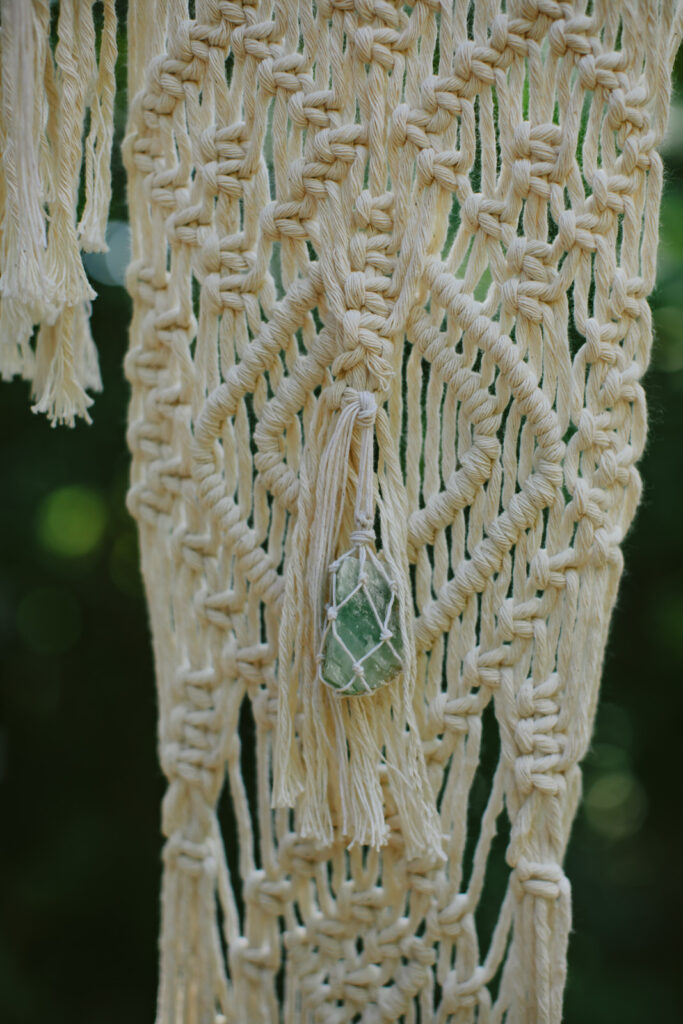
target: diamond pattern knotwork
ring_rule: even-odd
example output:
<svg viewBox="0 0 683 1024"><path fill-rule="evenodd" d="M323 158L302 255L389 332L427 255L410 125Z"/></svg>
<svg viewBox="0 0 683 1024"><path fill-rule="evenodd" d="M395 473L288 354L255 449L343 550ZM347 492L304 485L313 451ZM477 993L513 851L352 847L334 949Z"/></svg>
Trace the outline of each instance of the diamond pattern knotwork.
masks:
<svg viewBox="0 0 683 1024"><path fill-rule="evenodd" d="M645 443L644 375L651 347L650 293L654 278L668 76L679 32L668 0L499 0L405 5L372 0L197 3L155 4L160 21L139 54L126 148L134 258L127 280L135 306L127 368L131 384L132 507L138 518L157 655L161 742L169 785L159 1024L196 1019L295 1024L420 1021L497 1024L513 1020L560 1024L571 901L562 863L580 791L580 762L589 743L607 632L622 564L620 546L640 496L637 462ZM414 675L414 721L437 806L448 866L411 855L394 793L412 793L403 745L414 732L380 733L383 749L371 765L384 815L380 850L346 843L343 801L330 800L329 844L315 845L303 813L273 806L275 723L287 712L293 750L306 732L305 714L282 699L285 662L296 682L324 679L307 705L314 730L328 705L343 722L391 704L393 677ZM376 393L380 407L372 469L401 526L366 543L354 540L350 501L323 518L316 493L332 423L346 389ZM305 572L313 524L339 511L343 534L315 577ZM304 606L314 593L316 646L302 654L284 611ZM227 860L214 808L226 765L235 823ZM298 786L326 797L340 774L322 777L320 759L302 759ZM359 479L359 435L350 447L349 485ZM319 607L329 563L342 552L329 576L327 619ZM254 729L246 733L237 710L251 701ZM400 538L400 559L385 542ZM294 579L297 601L284 599Z"/></svg>

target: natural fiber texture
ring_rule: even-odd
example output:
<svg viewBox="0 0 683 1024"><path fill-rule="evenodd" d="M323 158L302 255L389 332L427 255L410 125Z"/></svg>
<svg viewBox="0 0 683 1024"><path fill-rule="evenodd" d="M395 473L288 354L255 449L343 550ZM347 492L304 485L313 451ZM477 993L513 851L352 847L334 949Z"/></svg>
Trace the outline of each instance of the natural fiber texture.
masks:
<svg viewBox="0 0 683 1024"><path fill-rule="evenodd" d="M407 858L444 859L437 809L427 775L415 710L416 662L414 644L414 624L407 555L407 509L397 450L374 394L348 385L342 390L339 410L321 400L309 431L319 444L309 445L299 474L299 498L288 558L278 653L278 724L274 764L274 793L276 806L296 806L301 811L297 828L300 835L329 847L334 837L333 817L337 816L337 832L351 844L385 845L389 834L384 811L385 789L395 805ZM397 603L401 654L400 671L385 682L388 691L355 700L340 700L339 694L327 688L321 669L325 639L323 606L328 574L351 557L359 560L365 578L364 561L374 562L374 573L385 566L385 584ZM374 531L373 434L378 441L378 484L381 526L378 539ZM356 634L378 626L377 607L366 605L366 621L355 626ZM362 658L353 663L354 675L367 686ZM331 593L326 618L338 610ZM381 543L381 562L373 552L374 543ZM331 386L324 396L339 395L339 389ZM299 730L292 726L300 715Z"/></svg>
<svg viewBox="0 0 683 1024"><path fill-rule="evenodd" d="M102 2L102 27L98 39L93 14L94 0L61 0L54 27L48 0L1 0L0 151L0 375L6 380L18 374L31 381L36 411L46 412L52 422L73 425L76 415L89 420L87 409L93 403L86 391L101 389L97 356L89 329L89 301L95 297L82 265L80 250L103 251L111 187L110 165L117 48L114 0ZM81 220L77 223L85 119L88 112L90 125L85 147L84 187L85 197ZM39 328L32 346L35 325ZM53 26L56 42L52 51Z"/></svg>
<svg viewBox="0 0 683 1024"><path fill-rule="evenodd" d="M131 112L126 152L134 252L128 280L134 308L127 372L131 383L132 513L138 518L158 677L161 758L167 781L158 1022L357 1021L560 1022L570 922L570 888L561 866L580 791L580 764L591 735L605 640L622 564L620 544L639 500L637 461L646 439L642 377L648 362L662 164L656 150L666 126L671 65L681 32L674 3L654 0L418 2L413 7L377 0L257 3L196 0L191 21L186 0L131 0L129 30ZM400 553L413 681L405 713L421 737L424 758L447 861L417 857L405 831L406 811L385 766L370 762L367 779L379 778L386 846L351 849L329 770L335 751L305 764L306 733L318 709L307 689L310 638L297 632L316 570L316 481L329 470L321 462L344 405L369 391L374 397L380 540ZM298 790L279 794L298 808L271 807L278 703L280 744L291 743L302 784L320 788L312 806L330 815L321 827L307 828ZM326 520L341 525L319 541L320 550L336 549L352 532L360 440L348 439L347 479ZM373 730L387 686L361 702ZM225 849L218 800L233 829ZM390 729L383 756L408 733Z"/></svg>

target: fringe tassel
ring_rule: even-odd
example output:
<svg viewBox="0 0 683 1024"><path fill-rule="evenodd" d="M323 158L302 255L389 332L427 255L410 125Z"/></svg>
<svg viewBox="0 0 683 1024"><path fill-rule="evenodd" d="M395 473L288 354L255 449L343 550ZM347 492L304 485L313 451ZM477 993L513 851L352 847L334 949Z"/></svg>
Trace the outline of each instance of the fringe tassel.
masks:
<svg viewBox="0 0 683 1024"><path fill-rule="evenodd" d="M23 304L34 322L42 319L49 307L49 298L46 294L44 257L46 242L45 218L38 155L39 136L36 121L36 103L35 86L41 79L41 49L45 27L40 10L24 0L2 0L2 90L4 207L2 229L2 274L0 278L0 295Z"/></svg>
<svg viewBox="0 0 683 1024"><path fill-rule="evenodd" d="M162 881L160 946L166 953L162 956L156 1020L162 1022L175 1021L210 1022L226 1018L217 1016L216 1000L224 1013L228 1012L230 998L224 964L224 955L216 918L216 892L221 900L230 888L228 870L219 828L214 812L205 807L193 806L193 828L173 828L168 821L183 822L183 804L187 796L187 787L175 779L165 796L162 810L164 831L173 833L163 849L164 871Z"/></svg>
<svg viewBox="0 0 683 1024"><path fill-rule="evenodd" d="M65 306L54 325L43 323L38 332L35 369L33 380L33 396L37 399L31 411L45 413L54 427L59 423L73 427L78 415L90 424L91 419L87 411L93 402L86 389L101 391L102 387L97 356L89 325L88 304L81 303L77 306Z"/></svg>
<svg viewBox="0 0 683 1024"><path fill-rule="evenodd" d="M55 284L59 305L73 306L82 301L92 299L96 296L88 283L80 255L75 219L82 158L82 132L86 106L85 101L90 85L88 72L92 63L89 48L84 43L90 36L88 21L91 21L90 3L81 3L77 0L61 0L58 27L58 40L55 52L57 74L56 78L59 95L58 137L55 141L55 194L50 220L47 256L48 270Z"/></svg>
<svg viewBox="0 0 683 1024"><path fill-rule="evenodd" d="M115 66L117 57L116 18L114 0L104 0L104 19L100 47L100 57L96 85L91 105L91 126L86 144L85 183L86 200L78 230L81 247L86 252L108 252L105 235L111 196L111 154L114 124ZM91 53L94 59L94 46Z"/></svg>
<svg viewBox="0 0 683 1024"><path fill-rule="evenodd" d="M4 380L10 380L17 375L28 381L33 380L35 369L35 355L30 343L33 333L33 322L26 306L15 299L7 297L0 301L0 377Z"/></svg>
<svg viewBox="0 0 683 1024"><path fill-rule="evenodd" d="M387 789L395 806L408 858L444 859L439 817L428 779L413 705L416 675L411 598L407 563L407 520L400 469L384 412L378 411L374 395L346 388L339 413L331 417L321 402L313 432L323 431L327 416L327 441L322 454L312 451L302 473L297 521L289 563L280 635L281 679L275 764L274 802L278 806L296 806L300 815L299 832L324 846L333 843L336 829L352 847L356 843L378 848L389 842L390 830L386 820ZM380 560L393 584L400 611L402 667L393 678L376 691L360 696L344 696L326 684L322 676L323 610L328 569L341 549L348 556ZM373 462L375 431L379 450L378 476L382 551L373 554L375 487ZM355 502L349 502L348 491L355 491ZM309 482L316 479L315 492Z"/></svg>
<svg viewBox="0 0 683 1024"><path fill-rule="evenodd" d="M73 425L77 415L91 422L86 409L93 403L85 389L98 390L101 386L97 357L87 321L90 300L95 297L81 261L80 248L102 252L111 190L110 160L113 134L116 46L115 0L104 0L104 22L101 35L99 68L96 59L97 42L91 0L60 0L55 57L50 49L50 5L48 0L0 0L2 23L2 62L0 112L1 169L0 206L0 300L0 375L6 379L18 374L33 381L34 411L46 413L52 421ZM85 206L77 229L76 219L83 152L83 124L89 104L92 122L85 148ZM38 325L35 358L30 343L34 325Z"/></svg>

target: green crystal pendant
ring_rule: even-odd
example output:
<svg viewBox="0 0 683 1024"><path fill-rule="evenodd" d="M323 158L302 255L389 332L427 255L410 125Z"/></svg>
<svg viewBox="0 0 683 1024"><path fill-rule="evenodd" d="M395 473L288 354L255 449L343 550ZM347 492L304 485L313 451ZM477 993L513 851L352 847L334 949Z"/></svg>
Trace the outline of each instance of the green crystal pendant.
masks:
<svg viewBox="0 0 683 1024"><path fill-rule="evenodd" d="M327 606L319 661L319 677L341 695L351 696L366 695L389 683L402 669L403 644L400 626L400 611L396 585L388 574L382 561L368 549L360 547L345 554L330 566L329 602Z"/></svg>

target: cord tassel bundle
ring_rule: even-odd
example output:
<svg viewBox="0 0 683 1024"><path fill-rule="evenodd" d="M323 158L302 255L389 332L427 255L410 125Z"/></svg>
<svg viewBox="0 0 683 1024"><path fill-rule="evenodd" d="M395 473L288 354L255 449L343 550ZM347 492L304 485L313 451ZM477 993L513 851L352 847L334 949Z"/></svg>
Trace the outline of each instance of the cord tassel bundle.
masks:
<svg viewBox="0 0 683 1024"><path fill-rule="evenodd" d="M105 234L111 190L110 160L112 144L117 46L115 0L104 0L102 29L98 40L93 13L93 0L61 0L54 55L50 46L51 22L49 0L0 0L2 35L2 64L0 108L1 179L0 196L0 374L5 380L19 375L31 381L35 412L45 412L53 423L73 424L78 415L89 421L87 409L93 403L86 389L100 390L97 358L87 324L90 300L95 297L82 264L80 251L106 251ZM83 126L90 110L90 128L85 148L84 205L80 224L77 220L83 151ZM36 325L35 350L31 343Z"/></svg>
<svg viewBox="0 0 683 1024"><path fill-rule="evenodd" d="M406 557L406 518L400 474L385 415L371 392L345 388L339 411L327 420L327 442L315 466L310 458L301 483L299 509L286 585L281 632L282 667L276 757L275 804L299 808L301 834L325 846L332 843L336 831L349 843L380 848L390 840L386 803L391 802L397 813L407 857L443 857L438 815L427 776L413 705L416 675L411 600ZM375 435L378 441L377 506L379 511L381 548L375 552L375 478L373 463ZM323 429L327 410L322 402L315 430ZM346 639L339 623L346 610Z"/></svg>

